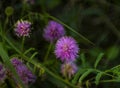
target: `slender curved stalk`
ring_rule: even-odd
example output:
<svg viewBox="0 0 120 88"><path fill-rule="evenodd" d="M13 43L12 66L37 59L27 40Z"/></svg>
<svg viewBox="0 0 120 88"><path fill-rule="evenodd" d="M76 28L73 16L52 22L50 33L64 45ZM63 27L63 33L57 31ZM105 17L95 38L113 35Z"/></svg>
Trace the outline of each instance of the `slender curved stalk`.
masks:
<svg viewBox="0 0 120 88"><path fill-rule="evenodd" d="M70 86L73 88L77 88L77 87L68 81L67 81L63 79L59 76L55 74L51 71L45 67L45 66L40 63L37 62L33 60L32 60L29 62L39 68L41 68L41 67L45 69L46 72L55 78ZM15 47L9 39L6 38L8 37L4 37L4 40L5 38L6 42L8 42L8 43L17 53L21 55L21 58L22 56L24 60L27 61L29 60L29 57L28 57L23 54L22 53L20 50Z"/></svg>
<svg viewBox="0 0 120 88"><path fill-rule="evenodd" d="M107 82L120 82L120 80L101 80L100 82L104 83Z"/></svg>
<svg viewBox="0 0 120 88"><path fill-rule="evenodd" d="M21 51L24 51L24 49L25 37L23 35L21 47Z"/></svg>
<svg viewBox="0 0 120 88"><path fill-rule="evenodd" d="M50 51L52 47L52 43L50 43L48 47L48 49L46 53L44 59L44 63L46 61L49 55Z"/></svg>
<svg viewBox="0 0 120 88"><path fill-rule="evenodd" d="M103 71L99 71L101 70L93 69L97 72L101 72L106 75L114 78L116 77L110 74L106 73L106 70L105 72Z"/></svg>
<svg viewBox="0 0 120 88"><path fill-rule="evenodd" d="M46 12L46 16L60 23L70 30L76 34L89 43L93 45L95 45L95 44L82 35L79 33L75 31L76 30L72 28L58 19L52 16L47 13Z"/></svg>

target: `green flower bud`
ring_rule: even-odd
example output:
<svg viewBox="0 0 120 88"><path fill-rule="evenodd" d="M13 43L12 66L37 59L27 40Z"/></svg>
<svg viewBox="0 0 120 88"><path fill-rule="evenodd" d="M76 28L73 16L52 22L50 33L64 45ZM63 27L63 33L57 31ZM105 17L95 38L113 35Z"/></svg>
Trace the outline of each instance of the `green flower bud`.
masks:
<svg viewBox="0 0 120 88"><path fill-rule="evenodd" d="M7 16L11 16L13 14L14 10L14 8L10 6L8 6L7 8L6 6L5 13Z"/></svg>

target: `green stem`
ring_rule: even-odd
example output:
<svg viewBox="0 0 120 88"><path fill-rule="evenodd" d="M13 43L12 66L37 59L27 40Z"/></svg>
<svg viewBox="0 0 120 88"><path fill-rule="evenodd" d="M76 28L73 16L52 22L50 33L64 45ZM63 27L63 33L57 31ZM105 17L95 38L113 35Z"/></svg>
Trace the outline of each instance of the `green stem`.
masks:
<svg viewBox="0 0 120 88"><path fill-rule="evenodd" d="M46 53L44 59L44 63L46 61L49 55L50 51L52 47L52 43L50 43L48 47L48 49Z"/></svg>
<svg viewBox="0 0 120 88"><path fill-rule="evenodd" d="M8 23L9 17L7 16L5 20L4 27L3 29L5 30Z"/></svg>
<svg viewBox="0 0 120 88"><path fill-rule="evenodd" d="M110 74L106 73L106 70L105 72L103 71L99 71L101 70L93 69L97 72L101 72L106 75L109 76L113 77L114 78L116 77Z"/></svg>
<svg viewBox="0 0 120 88"><path fill-rule="evenodd" d="M8 23L9 19L9 17L7 16L4 23L3 30L2 29L2 25L0 25L1 26L1 30L2 36L5 36L6 31L6 27ZM3 39L2 38L3 44L5 44L5 40Z"/></svg>
<svg viewBox="0 0 120 88"><path fill-rule="evenodd" d="M112 68L105 71L105 72L109 72L114 69L120 67L120 65L119 65L112 67Z"/></svg>
<svg viewBox="0 0 120 88"><path fill-rule="evenodd" d="M24 51L24 49L25 37L23 35L22 39L21 50L22 51Z"/></svg>
<svg viewBox="0 0 120 88"><path fill-rule="evenodd" d="M17 73L13 65L11 64L10 59L7 53L4 48L2 43L0 43L0 55L2 59L6 66L7 67L8 67L13 74L16 78L16 79L20 85L24 88L26 88L21 79Z"/></svg>
<svg viewBox="0 0 120 88"><path fill-rule="evenodd" d="M107 82L120 82L120 80L101 80L100 82L104 83Z"/></svg>
<svg viewBox="0 0 120 88"><path fill-rule="evenodd" d="M37 62L33 60L32 60L29 62L39 68L41 68L41 67L45 69L46 72L55 78L70 86L73 88L77 88L77 87L68 81L67 81L63 79L59 76L55 74L51 71L45 67L45 66L40 63ZM28 61L29 59L29 57L28 57L23 54L22 53L22 52L13 45L11 41L6 38L8 37L4 37L4 38L8 43L16 52L22 56L25 61Z"/></svg>
<svg viewBox="0 0 120 88"><path fill-rule="evenodd" d="M68 76L69 72L68 75L66 69L67 69L67 64L65 64L65 71L64 76L65 74L65 80L68 81L69 75Z"/></svg>
<svg viewBox="0 0 120 88"><path fill-rule="evenodd" d="M73 32L79 36L87 42L95 46L95 44L82 35L76 31L74 31L76 30L72 28L58 19L52 16L47 13L46 12L46 16L60 23Z"/></svg>
<svg viewBox="0 0 120 88"><path fill-rule="evenodd" d="M115 82L120 82L120 80L116 80L112 79L114 80L102 80L98 82L102 83L106 83ZM96 82L92 82L90 83L94 83Z"/></svg>

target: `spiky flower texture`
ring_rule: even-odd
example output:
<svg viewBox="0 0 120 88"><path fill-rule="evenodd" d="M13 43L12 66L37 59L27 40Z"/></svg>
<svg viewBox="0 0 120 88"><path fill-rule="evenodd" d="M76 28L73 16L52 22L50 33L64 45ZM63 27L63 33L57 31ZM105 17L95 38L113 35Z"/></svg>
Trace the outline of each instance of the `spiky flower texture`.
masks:
<svg viewBox="0 0 120 88"><path fill-rule="evenodd" d="M2 64L0 64L0 83L3 83L6 77L6 69L4 68Z"/></svg>
<svg viewBox="0 0 120 88"><path fill-rule="evenodd" d="M33 74L22 61L16 58L13 58L11 61L17 72L21 79L22 79L23 83L27 85L27 84L35 82L36 78L35 74L34 76Z"/></svg>
<svg viewBox="0 0 120 88"><path fill-rule="evenodd" d="M62 75L66 77L66 76L70 78L69 79L76 73L78 68L77 67L75 63L73 62L67 62L61 65L61 71Z"/></svg>
<svg viewBox="0 0 120 88"><path fill-rule="evenodd" d="M18 23L15 24L15 29L14 29L17 36L20 37L25 36L29 36L30 32L31 24L32 23L26 20L25 21L21 20L20 20L16 22Z"/></svg>
<svg viewBox="0 0 120 88"><path fill-rule="evenodd" d="M79 48L75 40L71 37L70 37L65 36L61 38L57 41L55 49L55 53L56 57L60 59L62 61L66 62L73 61L77 58L79 50Z"/></svg>
<svg viewBox="0 0 120 88"><path fill-rule="evenodd" d="M65 33L64 28L62 25L55 21L51 20L52 21L49 21L47 26L45 27L43 37L48 41L52 42L58 39L63 36L64 36Z"/></svg>

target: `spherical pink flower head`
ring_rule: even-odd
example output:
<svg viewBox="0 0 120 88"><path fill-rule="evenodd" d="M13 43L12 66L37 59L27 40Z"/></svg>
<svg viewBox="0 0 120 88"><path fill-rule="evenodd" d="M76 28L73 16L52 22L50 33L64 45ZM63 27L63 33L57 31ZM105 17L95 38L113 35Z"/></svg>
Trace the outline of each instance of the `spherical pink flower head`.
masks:
<svg viewBox="0 0 120 88"><path fill-rule="evenodd" d="M17 36L20 37L25 36L29 36L31 24L29 21L18 20L20 21L17 21L16 25L15 23L15 29L14 29L16 33Z"/></svg>
<svg viewBox="0 0 120 88"><path fill-rule="evenodd" d="M64 36L65 33L64 28L62 25L57 22L53 21L49 21L48 24L44 30L44 32L43 37L48 41L53 42L53 41L58 39L63 36Z"/></svg>
<svg viewBox="0 0 120 88"><path fill-rule="evenodd" d="M12 60L11 58L11 63L12 63L16 70L16 71L22 80L24 84L28 85L30 83L34 83L36 79L36 77L28 68L22 61L17 58L13 58ZM14 80L17 82L16 78L13 76Z"/></svg>
<svg viewBox="0 0 120 88"><path fill-rule="evenodd" d="M62 75L66 77L66 76L70 78L76 73L78 68L77 67L75 63L71 62L68 62L61 65L61 71Z"/></svg>
<svg viewBox="0 0 120 88"><path fill-rule="evenodd" d="M57 41L55 49L55 55L56 55L58 59L59 57L61 61L66 61L64 62L70 61L74 61L78 55L79 49L77 44L75 40L71 37L67 37L67 36L61 38Z"/></svg>

